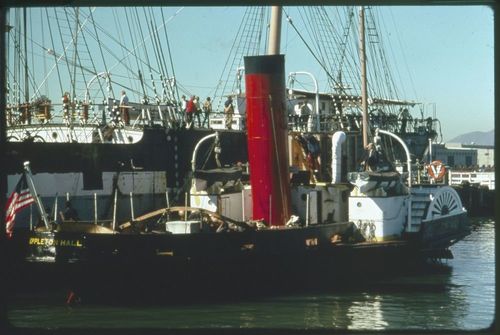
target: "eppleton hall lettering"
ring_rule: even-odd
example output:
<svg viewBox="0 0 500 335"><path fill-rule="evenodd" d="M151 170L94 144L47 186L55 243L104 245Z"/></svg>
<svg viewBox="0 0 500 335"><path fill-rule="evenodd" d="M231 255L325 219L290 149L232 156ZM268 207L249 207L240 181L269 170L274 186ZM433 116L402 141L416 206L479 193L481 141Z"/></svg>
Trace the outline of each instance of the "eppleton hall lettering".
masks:
<svg viewBox="0 0 500 335"><path fill-rule="evenodd" d="M79 240L57 239L49 238L45 238L31 237L29 240L29 245L51 246L70 247L83 247L83 243Z"/></svg>

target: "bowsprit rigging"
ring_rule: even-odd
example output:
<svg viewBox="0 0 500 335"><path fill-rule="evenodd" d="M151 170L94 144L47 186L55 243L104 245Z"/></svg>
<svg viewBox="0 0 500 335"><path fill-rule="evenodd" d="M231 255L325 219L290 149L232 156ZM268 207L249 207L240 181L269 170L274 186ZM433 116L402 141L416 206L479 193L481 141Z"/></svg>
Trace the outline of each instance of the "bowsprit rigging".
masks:
<svg viewBox="0 0 500 335"><path fill-rule="evenodd" d="M78 121L78 115L83 114L82 106L86 104L94 111L95 118L84 122L98 124L103 122L102 113L112 114L114 102L109 105L109 100L114 101L119 94L114 91L126 89L128 93L139 97L139 102L154 101L157 116L145 123L158 122L163 124L162 116L168 115L182 120L178 106L177 82L174 77L173 61L170 54L168 63L165 54L166 24L172 18L167 18L162 8L161 23L158 27L158 19L151 9L140 14L136 10L129 8L112 10L122 21L126 18L129 35L133 43L122 38L123 34L121 24L117 28L117 34L98 23L99 11L96 18L96 8L64 8L31 9L24 11L17 9L10 10L9 18L13 23L8 34L9 46L7 56L9 61L7 83L9 90L7 97L8 124L13 126L29 124L40 121L44 124L54 124L63 123L64 106L58 103L64 96L69 97L69 103L74 115L74 121ZM48 104L51 113L42 119L38 109L41 103ZM139 70L148 73L151 82L145 83L139 75ZM150 62L148 48L154 52L156 65ZM32 29L37 24L42 27L41 31L49 34L40 36L40 31ZM33 22L27 22L23 17L37 17ZM60 90L58 96L53 89L56 84ZM127 78L129 83L124 83L121 78ZM156 90L159 83L163 92ZM161 29L165 30L164 36L159 34ZM143 34L143 27L147 27L147 33ZM128 19L133 17L135 22L130 23ZM135 64L132 68L131 59L135 59ZM117 56L121 49L123 57ZM33 66L28 67L29 58ZM167 50L171 50L166 40ZM146 110L144 115L151 115ZM172 124L175 120L167 120ZM72 126L79 123L71 122ZM44 66L37 65L43 62ZM20 75L22 69L24 76ZM140 109L148 109L153 106Z"/></svg>

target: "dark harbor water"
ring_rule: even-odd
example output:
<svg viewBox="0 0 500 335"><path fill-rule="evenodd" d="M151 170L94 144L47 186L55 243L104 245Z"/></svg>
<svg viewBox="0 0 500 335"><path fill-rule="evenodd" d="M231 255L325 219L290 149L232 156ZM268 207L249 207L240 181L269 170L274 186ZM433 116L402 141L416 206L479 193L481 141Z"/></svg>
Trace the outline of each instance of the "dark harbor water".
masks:
<svg viewBox="0 0 500 335"><path fill-rule="evenodd" d="M467 238L452 247L454 259L415 274L386 279L367 285L344 288L336 288L328 292L300 294L278 297L251 299L235 302L204 303L167 306L130 306L124 307L82 304L72 307L65 306L64 300L53 296L27 297L18 296L8 308L8 320L14 327L43 328L253 328L275 328L371 330L446 330L477 330L490 327L494 320L495 292L494 219L472 219L473 231Z"/></svg>

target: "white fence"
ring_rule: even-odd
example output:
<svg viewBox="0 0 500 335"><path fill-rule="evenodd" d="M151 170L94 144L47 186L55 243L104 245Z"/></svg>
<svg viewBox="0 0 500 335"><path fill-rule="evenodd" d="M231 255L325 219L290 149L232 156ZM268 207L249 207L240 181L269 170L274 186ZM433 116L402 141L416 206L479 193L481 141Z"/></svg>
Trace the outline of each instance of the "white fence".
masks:
<svg viewBox="0 0 500 335"><path fill-rule="evenodd" d="M470 172L466 171L449 171L449 185L459 185L466 181L472 184L477 184L488 187L488 189L493 190L495 189L495 172L478 172L474 171Z"/></svg>

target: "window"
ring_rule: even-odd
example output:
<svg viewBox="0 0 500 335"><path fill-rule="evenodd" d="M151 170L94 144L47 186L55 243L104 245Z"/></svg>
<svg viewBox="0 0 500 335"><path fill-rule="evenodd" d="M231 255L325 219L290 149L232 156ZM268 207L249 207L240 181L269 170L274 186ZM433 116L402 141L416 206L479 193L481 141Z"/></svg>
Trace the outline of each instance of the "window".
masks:
<svg viewBox="0 0 500 335"><path fill-rule="evenodd" d="M472 166L472 157L468 155L465 158L465 165L468 167Z"/></svg>
<svg viewBox="0 0 500 335"><path fill-rule="evenodd" d="M447 164L450 166L454 166L455 164L454 156L451 155L447 157Z"/></svg>

